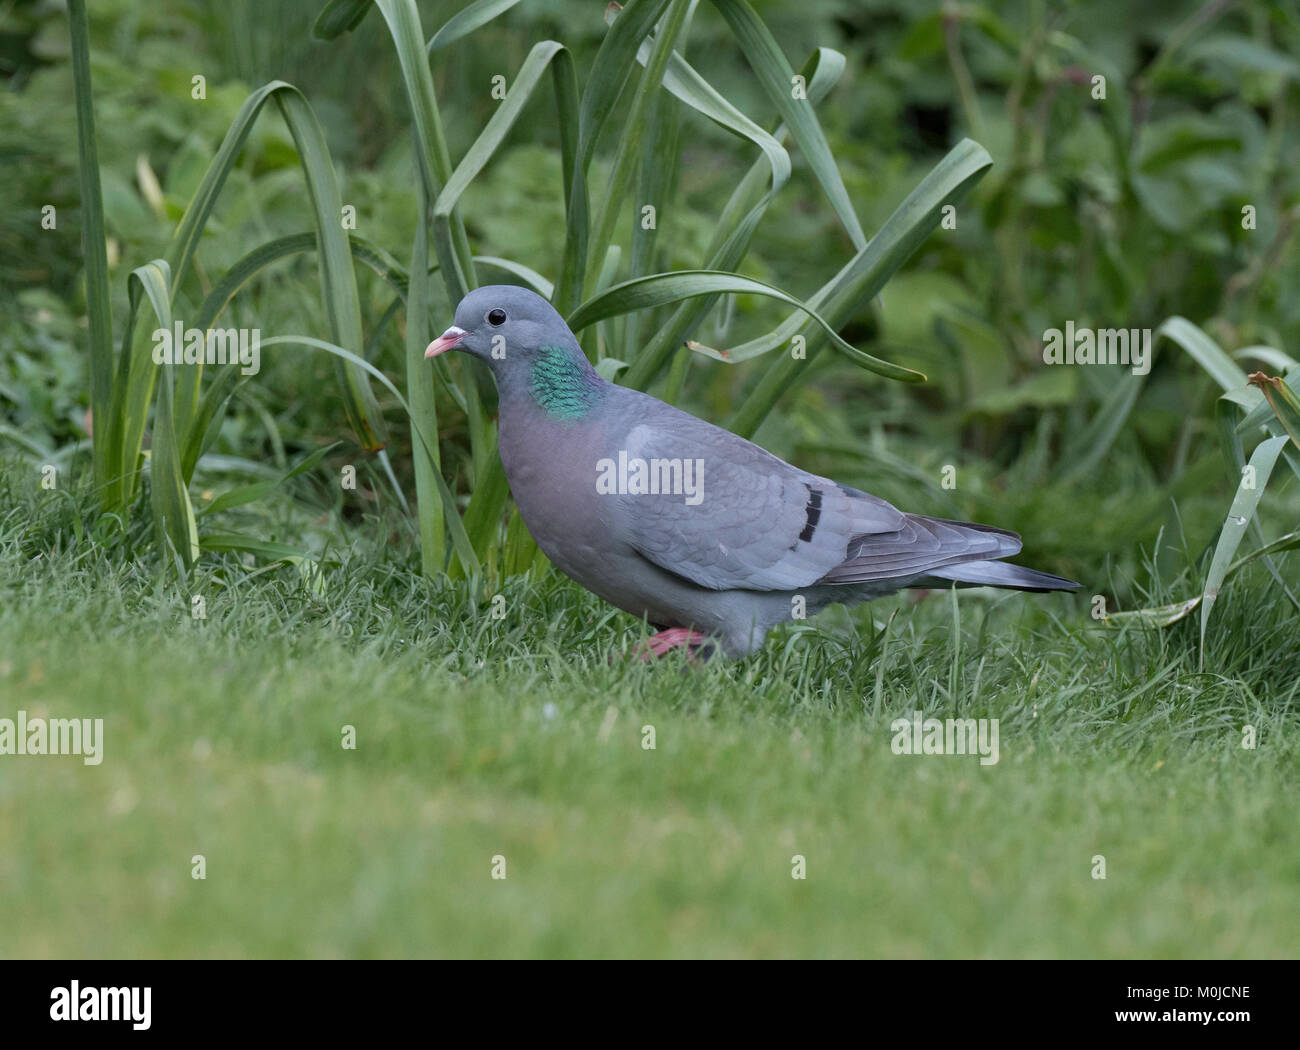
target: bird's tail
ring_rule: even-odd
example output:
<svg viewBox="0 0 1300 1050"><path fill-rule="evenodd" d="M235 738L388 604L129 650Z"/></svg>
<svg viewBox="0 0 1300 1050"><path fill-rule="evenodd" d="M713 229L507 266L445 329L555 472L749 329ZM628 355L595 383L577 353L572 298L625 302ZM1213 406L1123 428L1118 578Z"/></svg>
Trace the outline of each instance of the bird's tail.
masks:
<svg viewBox="0 0 1300 1050"><path fill-rule="evenodd" d="M951 581L970 586L988 586L1036 592L1078 589L1080 584L1055 575L1002 561L969 561L931 570L928 575L937 579ZM920 582L912 586L925 586Z"/></svg>

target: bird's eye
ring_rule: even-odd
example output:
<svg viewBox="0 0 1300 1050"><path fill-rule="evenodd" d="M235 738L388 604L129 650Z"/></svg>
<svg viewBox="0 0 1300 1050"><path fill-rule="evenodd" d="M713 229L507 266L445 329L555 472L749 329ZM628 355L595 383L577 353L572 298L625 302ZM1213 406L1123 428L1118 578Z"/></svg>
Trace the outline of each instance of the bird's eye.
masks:
<svg viewBox="0 0 1300 1050"><path fill-rule="evenodd" d="M494 309L487 314L487 319L492 326L499 326L504 324L507 318L505 311L498 309Z"/></svg>

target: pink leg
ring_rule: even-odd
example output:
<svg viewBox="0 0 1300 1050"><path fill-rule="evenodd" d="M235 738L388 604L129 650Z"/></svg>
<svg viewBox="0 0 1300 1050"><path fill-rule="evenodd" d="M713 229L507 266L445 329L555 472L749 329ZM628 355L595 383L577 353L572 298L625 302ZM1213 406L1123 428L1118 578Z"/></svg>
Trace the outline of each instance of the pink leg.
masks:
<svg viewBox="0 0 1300 1050"><path fill-rule="evenodd" d="M644 646L639 648L636 653L642 661L647 661L653 657L662 657L674 649L683 646L687 647L689 656L693 651L694 647L709 641L707 636L689 629L679 628L669 628L646 639Z"/></svg>

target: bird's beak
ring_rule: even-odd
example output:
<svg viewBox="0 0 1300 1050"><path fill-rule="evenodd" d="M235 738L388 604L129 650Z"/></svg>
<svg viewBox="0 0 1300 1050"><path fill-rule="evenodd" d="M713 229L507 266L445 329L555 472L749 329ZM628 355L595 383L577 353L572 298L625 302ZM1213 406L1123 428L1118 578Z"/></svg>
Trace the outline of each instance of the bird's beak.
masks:
<svg viewBox="0 0 1300 1050"><path fill-rule="evenodd" d="M456 347L470 333L458 327L452 326L439 337L429 344L424 355L426 359L435 357Z"/></svg>

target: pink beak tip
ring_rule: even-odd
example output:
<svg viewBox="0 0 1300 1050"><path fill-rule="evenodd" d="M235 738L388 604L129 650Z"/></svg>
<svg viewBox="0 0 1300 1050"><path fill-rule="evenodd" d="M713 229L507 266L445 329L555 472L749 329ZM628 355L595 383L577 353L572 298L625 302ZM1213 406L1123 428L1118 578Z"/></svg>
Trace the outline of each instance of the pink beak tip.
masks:
<svg viewBox="0 0 1300 1050"><path fill-rule="evenodd" d="M427 359L435 357L457 346L468 333L461 329L453 326L428 345L424 356Z"/></svg>

